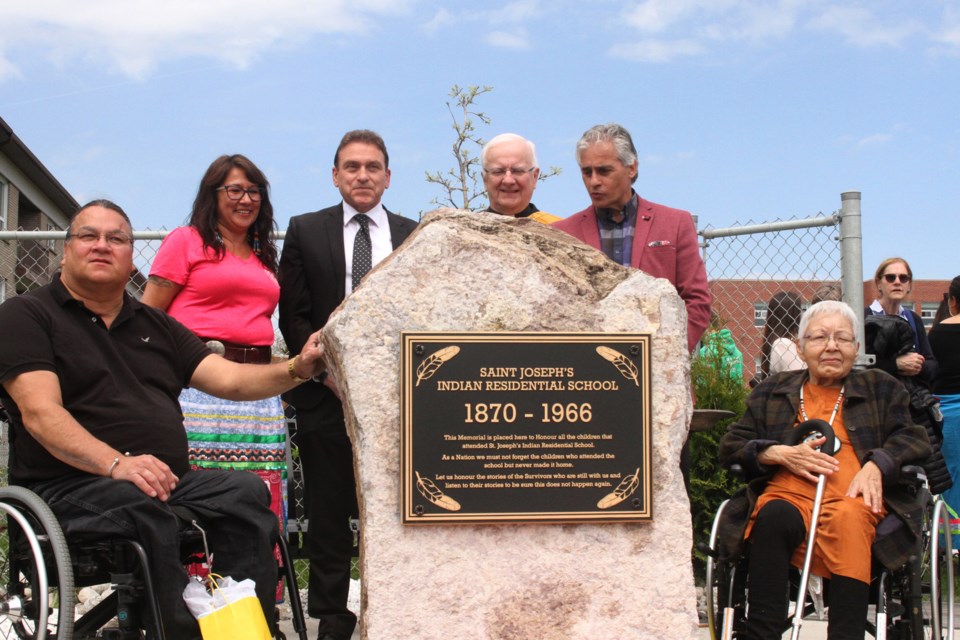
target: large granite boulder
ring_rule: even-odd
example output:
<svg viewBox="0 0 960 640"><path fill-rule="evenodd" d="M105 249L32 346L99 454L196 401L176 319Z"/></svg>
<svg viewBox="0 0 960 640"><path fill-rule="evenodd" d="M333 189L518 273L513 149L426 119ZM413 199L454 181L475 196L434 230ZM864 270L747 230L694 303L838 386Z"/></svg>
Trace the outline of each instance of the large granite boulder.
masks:
<svg viewBox="0 0 960 640"><path fill-rule="evenodd" d="M341 390L354 451L361 516L362 636L373 640L448 639L680 639L697 637L697 615L691 561L691 526L689 506L678 464L691 413L685 306L670 283L618 265L564 233L532 221L482 213L442 209L429 214L403 246L368 275L362 286L331 316L322 336ZM400 331L652 332L653 521L623 524L403 526L400 508Z"/></svg>

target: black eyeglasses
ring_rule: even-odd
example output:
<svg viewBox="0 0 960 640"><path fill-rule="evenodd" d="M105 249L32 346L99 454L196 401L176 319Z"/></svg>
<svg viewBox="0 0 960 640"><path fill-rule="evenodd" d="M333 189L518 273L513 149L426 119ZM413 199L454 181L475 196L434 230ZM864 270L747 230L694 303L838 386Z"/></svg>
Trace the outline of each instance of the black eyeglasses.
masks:
<svg viewBox="0 0 960 640"><path fill-rule="evenodd" d="M886 282L891 283L895 283L898 279L902 283L909 283L911 280L911 276L908 274L884 274L883 278Z"/></svg>
<svg viewBox="0 0 960 640"><path fill-rule="evenodd" d="M228 198L235 201L241 200L245 194L254 202L258 202L262 199L263 191L262 187L253 187L245 189L237 185L226 185L215 190L218 191L224 191Z"/></svg>

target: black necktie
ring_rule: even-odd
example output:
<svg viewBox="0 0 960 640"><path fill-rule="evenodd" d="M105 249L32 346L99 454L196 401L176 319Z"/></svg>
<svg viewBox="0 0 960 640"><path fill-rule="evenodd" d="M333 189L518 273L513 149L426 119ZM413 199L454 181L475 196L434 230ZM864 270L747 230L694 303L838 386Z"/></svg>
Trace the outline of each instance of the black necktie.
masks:
<svg viewBox="0 0 960 640"><path fill-rule="evenodd" d="M362 278L369 272L372 267L372 254L371 241L369 231L369 226L370 218L366 215L361 213L354 216L354 220L359 224L359 228L355 237L353 251L352 276L352 289L356 290L359 285Z"/></svg>

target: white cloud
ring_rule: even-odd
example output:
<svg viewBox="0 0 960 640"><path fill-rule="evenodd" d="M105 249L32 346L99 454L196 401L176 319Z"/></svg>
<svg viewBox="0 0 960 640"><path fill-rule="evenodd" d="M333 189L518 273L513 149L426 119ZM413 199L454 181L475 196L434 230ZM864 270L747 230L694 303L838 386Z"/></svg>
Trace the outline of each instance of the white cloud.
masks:
<svg viewBox="0 0 960 640"><path fill-rule="evenodd" d="M893 134L889 133L877 133L875 134L869 135L862 138L856 142L856 147L861 148L879 146L891 142L894 138Z"/></svg>
<svg viewBox="0 0 960 640"><path fill-rule="evenodd" d="M904 19L891 15L884 23L866 8L855 6L831 6L809 21L808 26L813 28L837 32L843 36L848 43L861 47L888 46L900 46L906 40L925 31L924 25L914 18Z"/></svg>
<svg viewBox="0 0 960 640"><path fill-rule="evenodd" d="M421 29L425 32L431 35L446 28L455 22L453 16L446 8L440 8L432 18L421 26Z"/></svg>
<svg viewBox="0 0 960 640"><path fill-rule="evenodd" d="M503 31L495 31L488 34L485 39L487 43L495 47L518 50L531 49L530 40L525 30L521 28L511 32Z"/></svg>
<svg viewBox="0 0 960 640"><path fill-rule="evenodd" d="M719 45L740 42L762 45L798 37L801 28L839 33L846 44L858 47L901 46L916 37L932 38L943 47L960 47L960 27L951 27L950 12L941 17L918 11L911 5L899 6L895 3L873 3L860 0L643 0L630 4L622 15L624 23L635 30L641 37L654 36L654 41L643 40L638 44L626 41L611 48L612 55L648 62L663 62L681 57L714 53ZM938 20L945 22L937 35L933 35L934 23Z"/></svg>
<svg viewBox="0 0 960 640"><path fill-rule="evenodd" d="M651 39L636 42L615 44L608 50L611 56L639 62L645 62L658 63L669 62L677 58L698 55L705 52L705 46L693 40L665 40Z"/></svg>
<svg viewBox="0 0 960 640"><path fill-rule="evenodd" d="M541 15L540 3L536 0L518 0L508 3L499 9L482 13L483 18L491 23L491 25L496 26L501 23L515 23L526 22L538 17Z"/></svg>
<svg viewBox="0 0 960 640"><path fill-rule="evenodd" d="M273 0L269 3L252 0L167 0L161 3L150 0L49 0L42 2L7 2L0 5L0 24L4 24L4 39L0 47L0 80L17 70L11 61L16 51L40 48L55 64L68 65L79 59L105 65L133 77L142 77L163 61L193 56L207 57L238 67L245 66L271 47L284 46L323 34L365 32L377 24L371 17L403 13L412 0L316 0L308 3L297 0Z"/></svg>

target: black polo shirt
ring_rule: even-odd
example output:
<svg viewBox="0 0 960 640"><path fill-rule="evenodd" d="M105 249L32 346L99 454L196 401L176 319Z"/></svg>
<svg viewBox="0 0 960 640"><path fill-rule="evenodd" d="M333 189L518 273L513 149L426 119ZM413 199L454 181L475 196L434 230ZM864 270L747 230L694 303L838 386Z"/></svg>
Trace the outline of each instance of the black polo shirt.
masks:
<svg viewBox="0 0 960 640"><path fill-rule="evenodd" d="M26 372L41 370L54 372L59 378L64 408L91 434L122 452L154 454L180 476L188 470L187 444L178 397L200 362L211 352L191 331L165 313L146 306L124 293L123 307L109 330L101 319L69 294L57 275L53 283L0 305L0 382ZM10 481L26 483L82 472L53 457L23 427L20 412L4 389L0 388L0 397L11 418Z"/></svg>

